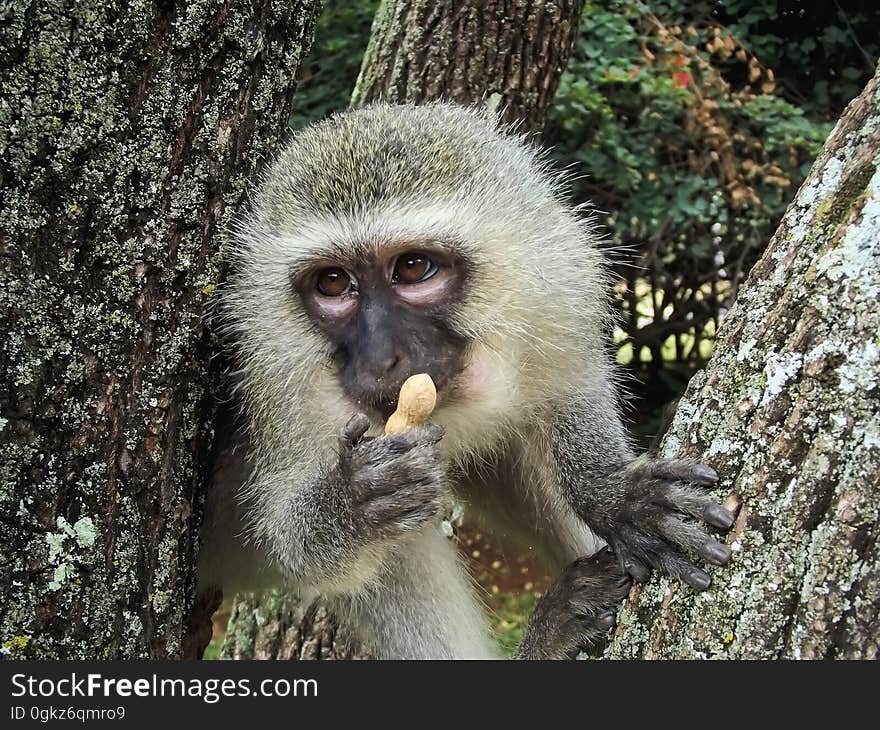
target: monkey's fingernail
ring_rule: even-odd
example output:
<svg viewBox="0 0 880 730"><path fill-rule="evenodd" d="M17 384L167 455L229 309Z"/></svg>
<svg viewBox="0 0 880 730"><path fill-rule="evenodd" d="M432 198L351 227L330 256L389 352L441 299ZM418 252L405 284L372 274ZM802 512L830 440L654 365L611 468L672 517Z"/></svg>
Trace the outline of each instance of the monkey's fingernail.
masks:
<svg viewBox="0 0 880 730"><path fill-rule="evenodd" d="M370 422L368 417L362 413L356 413L349 419L343 428L341 434L342 439L349 442L354 443L361 439L370 427Z"/></svg>
<svg viewBox="0 0 880 730"><path fill-rule="evenodd" d="M615 614L611 612L607 612L597 616L596 623L599 628L605 629L609 629L614 626L615 620Z"/></svg>
<svg viewBox="0 0 880 730"><path fill-rule="evenodd" d="M730 529L734 522L735 517L733 513L721 506L713 503L707 506L704 511L704 518L706 522L713 526L723 529Z"/></svg>
<svg viewBox="0 0 880 730"><path fill-rule="evenodd" d="M703 571L698 569L693 569L691 572L683 576L684 581L690 586L696 590L703 591L707 589L711 583L711 577Z"/></svg>
<svg viewBox="0 0 880 730"><path fill-rule="evenodd" d="M725 565L730 559L732 553L730 548L726 545L719 542L715 542L706 546L705 551L705 555L708 560L718 565Z"/></svg>
<svg viewBox="0 0 880 730"><path fill-rule="evenodd" d="M706 465L695 465L691 472L694 480L702 484L708 485L713 484L718 480L719 476L716 470Z"/></svg>

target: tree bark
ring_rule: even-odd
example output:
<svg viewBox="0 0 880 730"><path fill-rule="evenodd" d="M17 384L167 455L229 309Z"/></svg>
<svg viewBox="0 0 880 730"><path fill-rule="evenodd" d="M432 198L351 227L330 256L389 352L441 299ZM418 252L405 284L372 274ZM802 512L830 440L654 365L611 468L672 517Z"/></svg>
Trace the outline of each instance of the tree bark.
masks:
<svg viewBox="0 0 880 730"><path fill-rule="evenodd" d="M505 122L520 122L527 130L540 130L572 48L584 2L580 0L567 0L561 3L527 0L513 3L500 1L455 3L450 0L383 0L377 12L361 73L350 101L353 108L381 99L398 103L445 99L470 104L488 101L497 105ZM305 610L293 600L279 601L278 597L239 596L236 600L233 617L256 617L230 621L220 654L225 658L356 658L364 655L364 648L348 649L350 635L331 613L316 603ZM316 614L321 617L320 631L314 630L307 617ZM296 647L304 645L311 650L307 657ZM290 627L299 627L291 636L284 636ZM315 646L324 648L324 653L313 651Z"/></svg>
<svg viewBox="0 0 880 730"><path fill-rule="evenodd" d="M117 4L86 0L15 0L6 4L0 26L0 166L1 330L0 381L2 480L0 487L0 653L11 657L114 658L179 656L192 597L199 493L206 477L212 418L208 349L201 319L221 272L221 234L243 203L246 179L287 127L295 71L311 42L316 9L314 0L271 3L266 0L203 0Z"/></svg>
<svg viewBox="0 0 880 730"><path fill-rule="evenodd" d="M487 102L500 109L502 121L521 124L528 130L540 130L571 52L584 4L583 0L491 0L458 2L454 0L382 0L374 21L369 45L351 103L354 107L382 99L397 103L449 99L468 104Z"/></svg>
<svg viewBox="0 0 880 730"><path fill-rule="evenodd" d="M880 635L880 339L880 69L859 98L848 107L722 325L712 361L691 382L660 451L664 456L696 458L717 467L730 500L743 503L730 539L735 555L729 567L714 570L713 587L700 595L658 576L631 593L605 657L615 658L877 658Z"/></svg>
<svg viewBox="0 0 880 730"><path fill-rule="evenodd" d="M367 658L367 651L350 632L319 602L306 606L294 597L282 591L274 591L258 598L251 594L244 594L236 597L228 624L227 635L221 650L221 659L352 659Z"/></svg>

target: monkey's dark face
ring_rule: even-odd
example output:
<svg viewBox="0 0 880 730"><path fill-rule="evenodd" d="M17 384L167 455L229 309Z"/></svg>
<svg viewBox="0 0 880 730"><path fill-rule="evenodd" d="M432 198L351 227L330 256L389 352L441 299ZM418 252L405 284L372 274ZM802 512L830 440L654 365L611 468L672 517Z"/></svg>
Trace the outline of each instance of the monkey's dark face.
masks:
<svg viewBox="0 0 880 730"><path fill-rule="evenodd" d="M466 263L448 247L435 242L408 242L376 247L360 257L346 260L329 258L313 260L294 275L294 283L312 320L332 344L342 386L350 398L361 407L376 410L386 417L394 410L401 385L410 375L426 372L434 379L442 401L452 396L451 384L463 368L467 340L450 327L450 315L461 298L465 283Z"/></svg>

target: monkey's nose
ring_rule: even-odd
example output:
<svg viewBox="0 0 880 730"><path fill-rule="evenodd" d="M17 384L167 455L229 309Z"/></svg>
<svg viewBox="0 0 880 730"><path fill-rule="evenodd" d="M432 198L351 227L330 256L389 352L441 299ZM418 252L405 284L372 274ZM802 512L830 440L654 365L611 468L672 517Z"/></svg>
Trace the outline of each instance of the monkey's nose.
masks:
<svg viewBox="0 0 880 730"><path fill-rule="evenodd" d="M383 376L387 376L394 375L401 362L401 358L398 353L394 353L380 361L380 371Z"/></svg>

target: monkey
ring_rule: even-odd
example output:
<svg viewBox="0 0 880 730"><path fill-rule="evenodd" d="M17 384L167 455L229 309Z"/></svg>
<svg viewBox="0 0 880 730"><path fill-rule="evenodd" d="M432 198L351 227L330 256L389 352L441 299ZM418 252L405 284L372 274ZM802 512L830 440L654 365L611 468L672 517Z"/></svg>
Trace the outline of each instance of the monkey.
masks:
<svg viewBox="0 0 880 730"><path fill-rule="evenodd" d="M225 451L205 507L199 585L221 585L225 593L278 583L308 599L321 595L355 628L376 658L497 658L485 614L453 544L437 526L454 498L478 524L534 550L561 576L538 603L516 657L526 659L567 658L606 633L631 586L657 568L701 592L712 579L696 562L725 565L732 552L707 529L729 530L735 517L706 493L719 477L709 465L636 455L621 415L621 380L607 341L613 315L609 269L594 220L568 202L566 177L529 138L499 124L489 112L444 101L419 105L382 103L340 113L295 133L262 174L247 213L235 225L229 277L220 291L218 324L232 351L231 386L242 421L234 447ZM439 402L429 424L387 437L382 431L404 379L422 371L435 380Z"/></svg>

